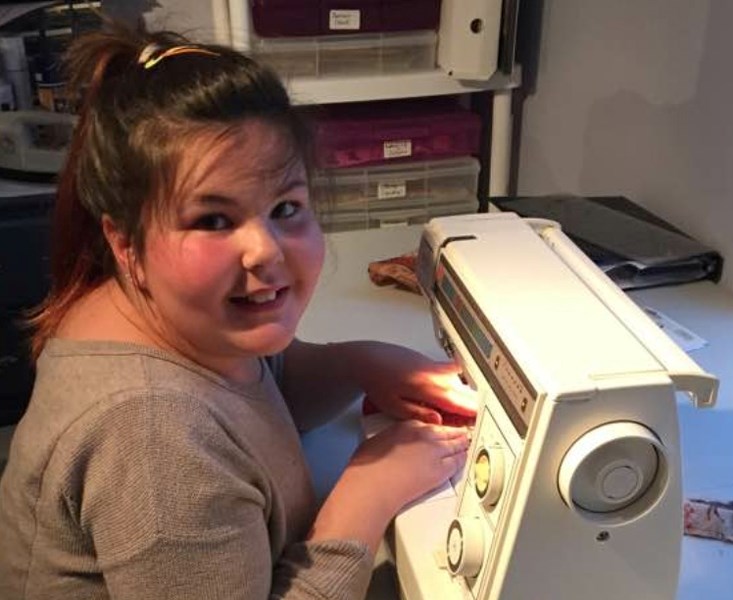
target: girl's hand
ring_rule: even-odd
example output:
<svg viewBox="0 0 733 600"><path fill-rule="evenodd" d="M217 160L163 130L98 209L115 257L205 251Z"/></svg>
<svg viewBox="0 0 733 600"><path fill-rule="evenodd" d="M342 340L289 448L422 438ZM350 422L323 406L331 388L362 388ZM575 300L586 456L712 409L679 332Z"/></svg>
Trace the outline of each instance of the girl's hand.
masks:
<svg viewBox="0 0 733 600"><path fill-rule="evenodd" d="M385 413L398 419L416 419L429 423L442 424L442 412L468 417L475 417L477 408L476 392L461 382L459 376L461 369L457 364L436 362L421 354L407 348L389 344L379 344L370 348L361 368L360 380L368 401Z"/></svg>
<svg viewBox="0 0 733 600"><path fill-rule="evenodd" d="M363 541L375 552L387 526L401 508L408 503L442 484L455 474L465 464L469 442L466 429L427 424L416 420L399 421L365 441L357 449L318 515L309 536L310 540L341 539L354 539Z"/></svg>
<svg viewBox="0 0 733 600"><path fill-rule="evenodd" d="M455 474L464 465L470 442L467 428L427 424L417 420L399 421L366 440L358 447L346 468L351 473L363 474L369 482L370 494L388 501L392 511L396 512L407 503L442 484Z"/></svg>

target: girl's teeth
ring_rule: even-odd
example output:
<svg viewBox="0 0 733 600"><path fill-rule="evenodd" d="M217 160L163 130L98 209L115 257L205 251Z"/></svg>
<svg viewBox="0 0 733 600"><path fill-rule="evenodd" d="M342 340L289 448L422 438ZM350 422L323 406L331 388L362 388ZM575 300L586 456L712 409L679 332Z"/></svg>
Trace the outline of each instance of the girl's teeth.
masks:
<svg viewBox="0 0 733 600"><path fill-rule="evenodd" d="M253 303L260 304L272 301L276 298L276 291L268 291L249 295L247 298L248 301Z"/></svg>

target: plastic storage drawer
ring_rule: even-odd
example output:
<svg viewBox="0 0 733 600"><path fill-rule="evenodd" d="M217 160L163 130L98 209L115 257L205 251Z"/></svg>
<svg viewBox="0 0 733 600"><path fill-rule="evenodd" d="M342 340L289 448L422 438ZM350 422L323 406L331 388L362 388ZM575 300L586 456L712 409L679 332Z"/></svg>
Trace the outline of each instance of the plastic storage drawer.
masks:
<svg viewBox="0 0 733 600"><path fill-rule="evenodd" d="M331 35L437 29L440 18L440 0L250 0L253 29L259 37L281 37Z"/></svg>
<svg viewBox="0 0 733 600"><path fill-rule="evenodd" d="M462 107L454 99L435 98L429 99L336 105L328 107L313 117L317 152L317 163L320 168L339 168L421 160L430 160L478 154L480 149L481 121L478 115Z"/></svg>
<svg viewBox="0 0 733 600"><path fill-rule="evenodd" d="M434 31L423 32L347 35L338 37L286 38L261 38L253 40L251 51L257 58L270 65L282 78L305 77L355 76L388 74L435 70L437 37Z"/></svg>
<svg viewBox="0 0 733 600"><path fill-rule="evenodd" d="M314 198L323 215L322 221L325 231L337 231L422 223L436 216L477 212L478 206L477 193L479 166L478 160L470 157L376 166L364 168L318 170L313 181Z"/></svg>

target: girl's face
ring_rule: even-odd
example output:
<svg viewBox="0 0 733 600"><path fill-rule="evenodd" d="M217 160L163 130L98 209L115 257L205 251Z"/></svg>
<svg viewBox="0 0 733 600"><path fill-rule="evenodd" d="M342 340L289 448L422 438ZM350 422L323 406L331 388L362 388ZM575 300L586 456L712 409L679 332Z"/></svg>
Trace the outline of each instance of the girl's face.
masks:
<svg viewBox="0 0 733 600"><path fill-rule="evenodd" d="M324 259L324 240L310 202L305 170L299 161L284 162L292 148L281 131L266 122L255 120L243 123L232 136L214 144L191 142L179 163L176 187L182 194L171 203L172 214L163 218L152 217L145 239L145 256L138 274L147 293L147 306L157 335L182 354L223 375L236 378L242 359L280 352L292 341L299 321L313 293Z"/></svg>

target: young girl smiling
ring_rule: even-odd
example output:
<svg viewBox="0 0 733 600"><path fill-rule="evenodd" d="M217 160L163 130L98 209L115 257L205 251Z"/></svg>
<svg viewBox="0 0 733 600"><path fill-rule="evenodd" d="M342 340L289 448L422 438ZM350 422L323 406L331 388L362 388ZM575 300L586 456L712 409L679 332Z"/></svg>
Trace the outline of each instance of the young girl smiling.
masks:
<svg viewBox="0 0 733 600"><path fill-rule="evenodd" d="M311 344L295 339L296 328L316 285L324 257L324 242L309 195L310 138L275 74L227 47L195 45L176 35L137 33L116 27L79 38L69 52L70 85L82 99L78 126L59 185L55 217L51 292L33 319L37 377L29 409L17 428L0 491L0 597L11 599L171 599L359 598L365 595L375 550L389 522L403 505L451 477L464 464L468 441L464 429L442 426L438 409L473 415L471 399L455 392L456 366L434 362L408 349L374 342ZM317 506L298 434L336 415L359 389L377 406L401 421L362 443L321 508Z"/></svg>

